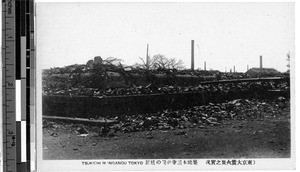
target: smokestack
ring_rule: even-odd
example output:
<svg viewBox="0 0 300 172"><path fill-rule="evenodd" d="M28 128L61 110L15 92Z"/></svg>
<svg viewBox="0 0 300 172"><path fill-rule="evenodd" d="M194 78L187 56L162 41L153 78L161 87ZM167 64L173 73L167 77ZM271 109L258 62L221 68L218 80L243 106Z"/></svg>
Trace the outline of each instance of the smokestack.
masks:
<svg viewBox="0 0 300 172"><path fill-rule="evenodd" d="M194 40L191 40L191 69L194 70Z"/></svg>
<svg viewBox="0 0 300 172"><path fill-rule="evenodd" d="M247 65L247 72L249 69L249 65Z"/></svg>
<svg viewBox="0 0 300 172"><path fill-rule="evenodd" d="M204 71L206 71L206 61L204 61Z"/></svg>
<svg viewBox="0 0 300 172"><path fill-rule="evenodd" d="M235 69L235 64L233 67L233 72L235 73L236 72Z"/></svg>
<svg viewBox="0 0 300 172"><path fill-rule="evenodd" d="M261 71L263 67L262 56L263 55L260 55L260 67Z"/></svg>
<svg viewBox="0 0 300 172"><path fill-rule="evenodd" d="M149 57L148 52L149 48L149 44L147 44L147 48L146 59L146 66L149 71Z"/></svg>

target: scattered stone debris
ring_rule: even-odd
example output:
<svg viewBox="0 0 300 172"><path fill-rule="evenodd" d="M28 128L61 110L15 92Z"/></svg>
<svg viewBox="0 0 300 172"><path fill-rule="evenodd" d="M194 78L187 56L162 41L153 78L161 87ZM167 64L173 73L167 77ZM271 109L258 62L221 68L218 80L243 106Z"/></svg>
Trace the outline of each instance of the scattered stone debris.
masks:
<svg viewBox="0 0 300 172"><path fill-rule="evenodd" d="M77 136L83 137L86 137L90 134L81 134Z"/></svg>
<svg viewBox="0 0 300 172"><path fill-rule="evenodd" d="M59 134L55 132L54 132L50 134L50 136L57 137Z"/></svg>
<svg viewBox="0 0 300 172"><path fill-rule="evenodd" d="M152 139L155 138L151 135L148 135L147 134L146 139Z"/></svg>
<svg viewBox="0 0 300 172"><path fill-rule="evenodd" d="M216 121L218 121L217 118L211 117L210 117L206 119L206 122L210 124L216 124L214 125L220 124Z"/></svg>
<svg viewBox="0 0 300 172"><path fill-rule="evenodd" d="M100 127L98 134L100 136L107 136L108 132L109 134L110 129L107 127Z"/></svg>
<svg viewBox="0 0 300 172"><path fill-rule="evenodd" d="M99 127L95 126L94 128L80 124L72 124L79 136L84 137L88 136L90 132L91 135L103 137L116 137L118 132L125 133L144 131L149 131L146 135L146 139L152 139L151 131L158 130L163 132L178 129L183 130L196 127L198 128L205 129L205 132L210 132L208 127L216 125L230 125L232 120L264 120L264 118L276 117L281 114L283 108L288 107L289 101L283 97L278 97L277 101L260 100L256 99L251 100L243 99L237 99L223 103L210 103L206 105L198 106L180 110L175 110L167 109L156 113L141 115L124 115L120 117L112 117L107 119L112 119L116 121L116 123ZM58 126L55 122L51 122L44 120L43 123L45 126L55 130L50 135L54 137L58 136L56 131ZM232 126L237 130L246 126L242 124L238 126ZM181 131L173 134L177 135L184 135L185 131ZM278 106L279 102L285 104L285 107Z"/></svg>
<svg viewBox="0 0 300 172"><path fill-rule="evenodd" d="M177 131L179 132L174 132L174 135L186 135L187 134L186 131Z"/></svg>
<svg viewBox="0 0 300 172"><path fill-rule="evenodd" d="M88 134L88 131L83 124L81 124L77 127L76 132L78 132L80 134Z"/></svg>
<svg viewBox="0 0 300 172"><path fill-rule="evenodd" d="M153 139L155 137L153 137L151 132L147 132L146 135L146 139Z"/></svg>
<svg viewBox="0 0 300 172"><path fill-rule="evenodd" d="M115 137L115 135L116 135L114 131L110 130L107 135L109 137Z"/></svg>
<svg viewBox="0 0 300 172"><path fill-rule="evenodd" d="M206 128L205 124L206 125L220 125L224 120L224 123L229 123L225 121L234 120L250 120L262 118L269 113L276 115L280 114L280 107L276 103L272 102L263 102L258 100L236 99L237 100L230 101L226 103L211 103L207 105L197 106L183 110L166 110L152 114L144 115L146 116L138 115L127 115L121 118L117 119L119 123L114 125L110 127L110 131L112 129L126 133L148 130L148 131L155 130L171 130L175 128L181 129L197 127L197 124L199 128Z"/></svg>
<svg viewBox="0 0 300 172"><path fill-rule="evenodd" d="M127 95L150 94L158 93L169 94L177 93L194 92L213 92L226 93L240 91L248 91L253 89L253 85L258 83L246 83L240 83L236 86L232 86L231 84L226 84L214 86L207 85L189 86L180 86L176 85L168 86L170 85L160 86L155 86L151 85L143 86L136 86L128 88L127 87L115 88L110 88L99 90L96 88L87 88L83 86L76 88L70 88L67 90L62 90L62 87L55 90L51 90L48 88L44 88L44 92L48 95L68 95L70 94L76 96L85 96L87 95L97 97L103 97L114 96ZM267 91L272 83L268 84L270 85L260 86L262 90ZM282 87L284 88L279 87L279 90L288 90L289 88Z"/></svg>

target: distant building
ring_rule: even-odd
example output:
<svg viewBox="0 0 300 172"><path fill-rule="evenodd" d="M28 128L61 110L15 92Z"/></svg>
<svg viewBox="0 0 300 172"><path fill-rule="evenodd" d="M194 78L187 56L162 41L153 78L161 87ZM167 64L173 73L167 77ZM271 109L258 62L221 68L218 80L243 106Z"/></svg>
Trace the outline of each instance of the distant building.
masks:
<svg viewBox="0 0 300 172"><path fill-rule="evenodd" d="M260 75L258 74L270 75L279 74L280 72L273 68L253 68L249 69L247 72L246 70L246 74L251 75Z"/></svg>
<svg viewBox="0 0 300 172"><path fill-rule="evenodd" d="M221 72L219 70L215 70L211 69L208 71L212 74L217 74Z"/></svg>

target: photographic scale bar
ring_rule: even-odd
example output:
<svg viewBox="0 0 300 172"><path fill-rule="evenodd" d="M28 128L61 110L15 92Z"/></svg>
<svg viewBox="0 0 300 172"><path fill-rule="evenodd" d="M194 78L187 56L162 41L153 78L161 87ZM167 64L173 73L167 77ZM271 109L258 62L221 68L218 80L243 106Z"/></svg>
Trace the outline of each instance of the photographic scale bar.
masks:
<svg viewBox="0 0 300 172"><path fill-rule="evenodd" d="M16 172L30 171L35 169L35 164L31 164L31 153L35 153L35 149L31 149L31 141L34 142L35 137L30 134L34 129L33 125L34 117L34 94L34 81L33 83L34 73L35 56L34 47L34 4L33 0L2 0L2 35L6 35L2 37L2 58L3 66L2 71L3 77L3 95L3 118L2 122L3 130L3 171Z"/></svg>

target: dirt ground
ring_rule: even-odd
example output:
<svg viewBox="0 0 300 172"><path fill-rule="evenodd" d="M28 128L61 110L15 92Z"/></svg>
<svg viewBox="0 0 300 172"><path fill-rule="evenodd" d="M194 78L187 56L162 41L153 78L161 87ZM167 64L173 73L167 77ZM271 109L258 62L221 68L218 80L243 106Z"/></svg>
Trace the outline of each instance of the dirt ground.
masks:
<svg viewBox="0 0 300 172"><path fill-rule="evenodd" d="M282 114L275 116L271 114L252 120L227 120L218 125L196 125L191 128L167 130L158 130L124 133L118 132L114 137L101 137L92 131L86 136L79 136L72 124L56 123L55 127L43 128L43 155L44 159L58 159L62 160L73 159L146 159L189 158L193 159L222 158L290 158L290 114L289 110L285 110Z"/></svg>

